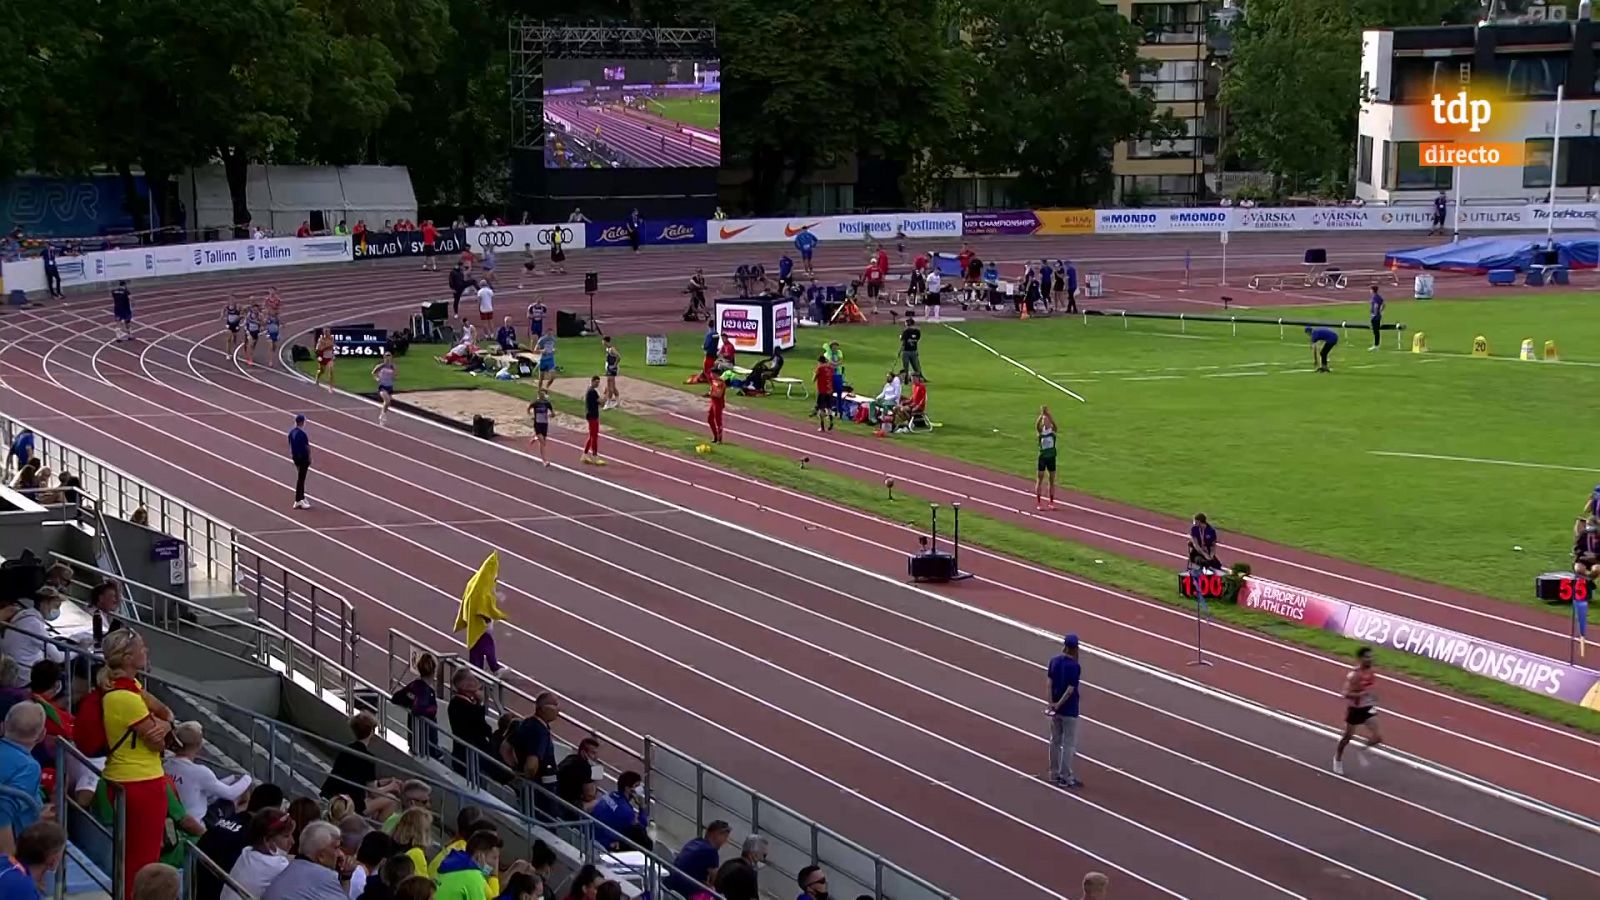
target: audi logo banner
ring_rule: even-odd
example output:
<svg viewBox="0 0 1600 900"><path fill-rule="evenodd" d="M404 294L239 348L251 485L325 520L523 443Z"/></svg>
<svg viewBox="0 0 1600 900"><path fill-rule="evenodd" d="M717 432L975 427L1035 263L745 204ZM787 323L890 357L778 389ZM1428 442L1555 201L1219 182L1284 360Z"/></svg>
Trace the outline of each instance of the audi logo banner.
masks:
<svg viewBox="0 0 1600 900"><path fill-rule="evenodd" d="M466 240L469 247L477 254L489 249L498 254L521 252L526 247L531 247L535 252L547 254L554 243L558 240L564 250L583 249L586 245L584 223L561 223L505 226L475 227L466 229Z"/></svg>

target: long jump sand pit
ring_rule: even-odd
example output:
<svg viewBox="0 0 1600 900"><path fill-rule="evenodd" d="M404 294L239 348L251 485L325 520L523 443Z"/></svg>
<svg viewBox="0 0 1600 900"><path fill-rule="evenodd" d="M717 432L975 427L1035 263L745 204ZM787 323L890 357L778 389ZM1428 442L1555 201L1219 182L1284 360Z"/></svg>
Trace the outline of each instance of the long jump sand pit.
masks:
<svg viewBox="0 0 1600 900"><path fill-rule="evenodd" d="M706 414L708 402L705 398L679 389L625 376L618 376L616 380L620 397L619 411L643 415L663 412L690 415L698 419ZM588 389L588 380L584 378L561 378L552 383L554 392L581 400ZM601 389L603 393L605 383L602 378Z"/></svg>
<svg viewBox="0 0 1600 900"><path fill-rule="evenodd" d="M534 432L531 418L527 413L527 402L491 388L470 389L438 389L395 393L395 401L416 407L434 415L457 422L469 424L479 415L495 420L495 433L515 437L531 438ZM551 421L555 427L575 431L584 431L585 425L581 419L557 412Z"/></svg>

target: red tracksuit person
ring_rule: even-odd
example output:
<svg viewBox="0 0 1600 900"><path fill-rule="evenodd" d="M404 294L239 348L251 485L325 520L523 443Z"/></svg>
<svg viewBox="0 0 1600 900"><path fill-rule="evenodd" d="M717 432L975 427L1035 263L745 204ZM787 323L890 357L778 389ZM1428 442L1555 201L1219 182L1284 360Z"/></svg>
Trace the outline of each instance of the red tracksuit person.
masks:
<svg viewBox="0 0 1600 900"><path fill-rule="evenodd" d="M710 402L707 420L711 430L713 443L721 443L723 436L723 416L725 405L726 381L720 377L713 377L710 386Z"/></svg>
<svg viewBox="0 0 1600 900"><path fill-rule="evenodd" d="M589 388L585 396L585 415L587 426L587 437L583 450L581 461L586 464L597 465L605 465L598 453L598 444L600 432L600 421L601 403L599 386L600 382L599 376L592 376Z"/></svg>

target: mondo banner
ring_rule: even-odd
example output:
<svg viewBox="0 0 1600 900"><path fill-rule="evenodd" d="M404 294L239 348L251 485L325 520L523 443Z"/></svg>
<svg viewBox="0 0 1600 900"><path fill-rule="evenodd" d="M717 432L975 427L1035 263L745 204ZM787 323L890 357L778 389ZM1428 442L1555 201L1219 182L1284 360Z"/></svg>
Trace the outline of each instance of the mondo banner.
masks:
<svg viewBox="0 0 1600 900"><path fill-rule="evenodd" d="M558 223L487 227L473 227L466 229L466 243L473 251L479 253L487 249L499 254L507 252L519 252L529 248L537 252L547 252L557 237L565 250L583 249L586 245L586 229L582 223Z"/></svg>
<svg viewBox="0 0 1600 900"><path fill-rule="evenodd" d="M1242 586L1238 599L1240 605L1386 649L1422 656L1510 685L1600 711L1600 671L1566 663L1300 589L1293 586L1251 577Z"/></svg>
<svg viewBox="0 0 1600 900"><path fill-rule="evenodd" d="M707 220L670 219L666 220L645 220L639 231L639 244L645 246L703 244L707 242ZM610 247L629 246L631 242L630 232L626 224L621 222L599 223L586 223L586 247Z"/></svg>

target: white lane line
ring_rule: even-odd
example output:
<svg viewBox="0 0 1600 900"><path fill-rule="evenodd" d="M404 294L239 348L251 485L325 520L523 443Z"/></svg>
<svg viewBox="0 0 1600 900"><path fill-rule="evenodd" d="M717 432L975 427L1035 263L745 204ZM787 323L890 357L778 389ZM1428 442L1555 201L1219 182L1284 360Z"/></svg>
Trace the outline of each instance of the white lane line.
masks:
<svg viewBox="0 0 1600 900"><path fill-rule="evenodd" d="M1490 458L1467 457L1450 455L1394 451L1368 450L1369 455L1390 457L1420 459L1512 467L1592 473L1600 473L1600 468L1531 462Z"/></svg>

